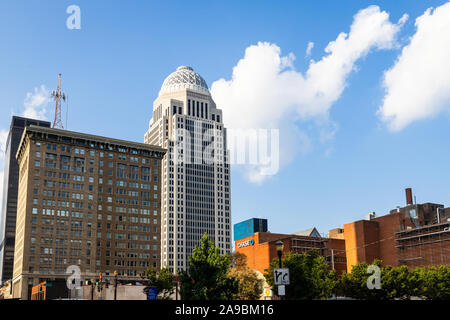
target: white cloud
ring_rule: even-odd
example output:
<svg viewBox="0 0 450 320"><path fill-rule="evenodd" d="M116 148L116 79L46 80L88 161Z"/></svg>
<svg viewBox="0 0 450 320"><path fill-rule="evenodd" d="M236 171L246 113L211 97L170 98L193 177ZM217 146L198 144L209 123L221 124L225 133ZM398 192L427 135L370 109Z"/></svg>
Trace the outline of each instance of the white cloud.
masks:
<svg viewBox="0 0 450 320"><path fill-rule="evenodd" d="M42 120L47 120L47 111L46 107L47 107L50 100L50 93L48 89L46 89L45 85L42 85L38 88L34 88L34 93L30 92L27 93L24 103L25 109L22 115L25 117Z"/></svg>
<svg viewBox="0 0 450 320"><path fill-rule="evenodd" d="M313 48L314 46L314 42L309 42L307 46L306 53L306 57L310 56Z"/></svg>
<svg viewBox="0 0 450 320"><path fill-rule="evenodd" d="M412 36L408 45L404 47L393 67L385 72L384 79L385 94L382 106L378 109L378 115L388 126L390 130L395 131L401 130L416 120L429 118L445 111L450 111L450 1L435 9L430 8L421 16L415 20L416 33Z"/></svg>
<svg viewBox="0 0 450 320"><path fill-rule="evenodd" d="M328 142L332 137L336 128L328 116L328 112L333 103L338 100L346 85L347 77L355 67L355 63L374 49L390 49L397 45L396 36L402 25L407 20L405 15L396 25L390 22L388 13L380 10L378 6L371 6L358 12L354 17L349 34L340 33L335 41L330 42L325 50L326 55L319 61L311 61L306 74L296 71L293 65L295 57L291 52L286 56L281 56L281 50L277 45L265 42L260 42L247 48L244 56L233 69L232 80L219 79L212 84L211 93L217 105L224 110L224 123L230 128L280 128L280 165L289 163L299 151L311 149L311 138L306 136L305 130L298 127L298 121L313 120L314 125L324 130L320 139ZM256 178L258 167L252 167L250 180L261 182L265 177ZM300 137L302 142L297 142Z"/></svg>

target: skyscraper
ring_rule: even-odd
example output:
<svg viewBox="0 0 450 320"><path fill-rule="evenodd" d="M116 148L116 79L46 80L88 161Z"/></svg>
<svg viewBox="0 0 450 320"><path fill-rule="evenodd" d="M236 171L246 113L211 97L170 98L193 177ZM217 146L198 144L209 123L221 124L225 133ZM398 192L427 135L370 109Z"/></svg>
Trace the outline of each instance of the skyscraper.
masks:
<svg viewBox="0 0 450 320"><path fill-rule="evenodd" d="M3 201L0 208L0 283L11 279L13 274L15 236L16 228L17 199L19 172L19 167L16 158L16 154L25 126L34 125L45 127L50 127L51 123L46 121L30 119L16 116L13 116L6 144L5 155L5 162L3 188Z"/></svg>
<svg viewBox="0 0 450 320"><path fill-rule="evenodd" d="M189 66L181 66L166 78L153 105L153 116L149 124L149 129L145 135L145 143L158 145L168 150L163 160L162 169L161 246L161 267L167 267L173 272L187 269L189 257L205 232L223 254L231 251L230 182L230 172L226 136L221 110L217 108L212 98L205 80Z"/></svg>

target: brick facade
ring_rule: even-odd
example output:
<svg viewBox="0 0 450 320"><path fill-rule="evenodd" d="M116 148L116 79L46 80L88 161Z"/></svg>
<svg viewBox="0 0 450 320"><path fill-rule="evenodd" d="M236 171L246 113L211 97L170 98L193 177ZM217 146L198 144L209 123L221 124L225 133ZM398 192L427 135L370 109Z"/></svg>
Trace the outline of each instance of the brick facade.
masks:
<svg viewBox="0 0 450 320"><path fill-rule="evenodd" d="M313 249L317 250L319 254L323 256L331 268L333 267L332 256L334 257L334 268L340 273L346 269L345 246L344 240L340 239L304 236L285 234L280 234L265 232L257 232L251 236L239 240L235 242L236 253L237 252L247 255L247 265L251 268L257 270L263 274L273 259L278 259L278 256L275 243L280 240L284 243L283 255L289 252L298 253L306 252Z"/></svg>

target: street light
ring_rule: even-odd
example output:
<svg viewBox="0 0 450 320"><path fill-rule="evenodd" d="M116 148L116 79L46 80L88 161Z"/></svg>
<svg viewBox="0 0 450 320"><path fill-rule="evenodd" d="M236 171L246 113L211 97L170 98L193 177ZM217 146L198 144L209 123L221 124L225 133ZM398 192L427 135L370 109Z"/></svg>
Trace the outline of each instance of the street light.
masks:
<svg viewBox="0 0 450 320"><path fill-rule="evenodd" d="M279 239L275 244L279 260L279 267L281 270L282 266L282 254L284 247L284 243ZM280 296L280 299L282 299L282 296Z"/></svg>
<svg viewBox="0 0 450 320"><path fill-rule="evenodd" d="M118 272L116 271L114 271L115 284L114 293L114 300L117 300L117 280Z"/></svg>
<svg viewBox="0 0 450 320"><path fill-rule="evenodd" d="M275 243L278 256L279 260L279 268L282 268L282 253L284 248L284 244L283 243L280 239Z"/></svg>
<svg viewBox="0 0 450 320"><path fill-rule="evenodd" d="M94 300L94 279L91 279L91 300Z"/></svg>

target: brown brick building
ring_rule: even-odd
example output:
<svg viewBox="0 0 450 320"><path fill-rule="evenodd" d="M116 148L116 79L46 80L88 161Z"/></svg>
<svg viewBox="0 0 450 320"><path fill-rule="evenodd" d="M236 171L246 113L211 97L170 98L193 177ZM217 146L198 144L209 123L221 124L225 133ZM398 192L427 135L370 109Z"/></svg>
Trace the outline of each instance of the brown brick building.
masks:
<svg viewBox="0 0 450 320"><path fill-rule="evenodd" d="M66 268L73 264L80 268L82 280L98 279L100 273L110 277L117 270L120 279L140 279L139 274L149 266L160 267L160 190L161 160L165 153L164 149L150 145L55 129L30 126L25 129L17 155L19 166L19 183L13 279L13 297L25 299L30 297L32 286L44 281L67 277Z"/></svg>
<svg viewBox="0 0 450 320"><path fill-rule="evenodd" d="M450 263L447 257L450 247L448 226L450 215L450 208L444 209L444 205L432 203L412 204L411 188L406 190L407 205L390 211L388 215L377 217L373 215L366 220L361 220L345 224L344 229L345 244L347 259L347 272L351 271L352 266L360 262L372 263L374 259L380 259L384 265L390 265L394 266L407 265L412 267L419 266L430 266Z"/></svg>
<svg viewBox="0 0 450 320"><path fill-rule="evenodd" d="M314 249L325 258L329 265L340 273L346 269L345 245L345 241L341 239L328 238L312 233L315 236L292 234L281 234L266 232L257 232L249 237L243 238L235 241L235 251L247 255L247 265L251 268L257 270L263 274L272 260L278 258L275 243L280 239L284 245L283 254L290 252L297 253L302 253Z"/></svg>
<svg viewBox="0 0 450 320"><path fill-rule="evenodd" d="M413 229L409 229L397 232L395 237L398 263L404 265L414 268L415 267L446 265L450 265L450 222L443 222L443 223L428 225Z"/></svg>

